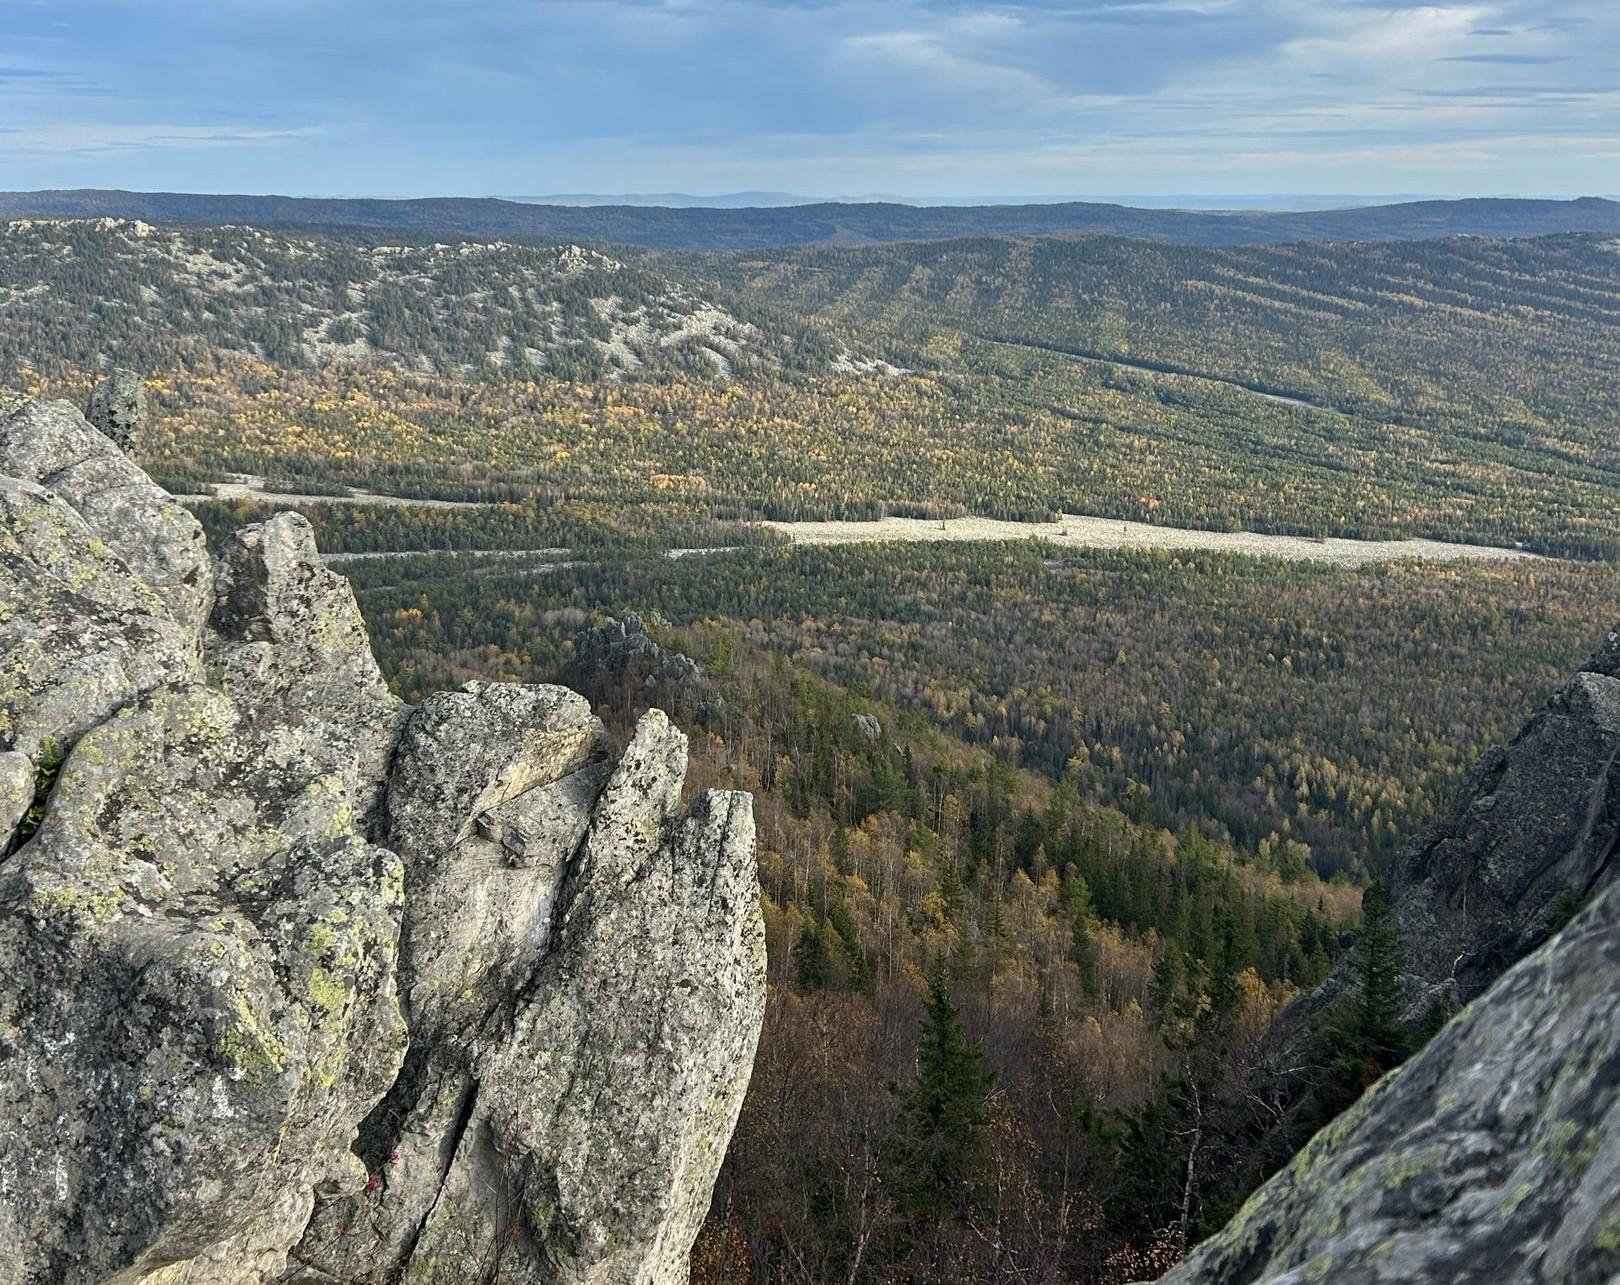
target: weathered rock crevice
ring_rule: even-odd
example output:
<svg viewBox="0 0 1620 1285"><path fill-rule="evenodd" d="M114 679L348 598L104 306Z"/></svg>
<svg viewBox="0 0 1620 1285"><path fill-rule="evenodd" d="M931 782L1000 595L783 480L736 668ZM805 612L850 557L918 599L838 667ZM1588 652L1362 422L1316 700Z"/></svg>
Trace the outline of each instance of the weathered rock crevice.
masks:
<svg viewBox="0 0 1620 1285"><path fill-rule="evenodd" d="M648 714L617 758L585 700L564 688L473 683L407 708L386 689L348 584L321 564L308 522L290 513L244 529L212 560L192 517L147 479L122 450L139 437L140 398L119 376L98 393L96 428L65 403L15 403L0 419L0 842L0 960L10 985L0 994L0 1285L438 1281L678 1283L742 1099L763 1012L763 949L749 799L712 792L683 808L686 738L659 713Z"/></svg>

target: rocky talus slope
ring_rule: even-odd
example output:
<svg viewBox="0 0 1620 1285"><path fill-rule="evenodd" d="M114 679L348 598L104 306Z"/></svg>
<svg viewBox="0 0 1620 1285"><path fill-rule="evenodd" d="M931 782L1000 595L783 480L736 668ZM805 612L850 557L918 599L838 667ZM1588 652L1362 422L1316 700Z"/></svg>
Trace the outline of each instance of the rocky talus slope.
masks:
<svg viewBox="0 0 1620 1285"><path fill-rule="evenodd" d="M0 409L0 973L0 1283L10 1285L418 1282L679 1283L747 1084L763 1009L764 963L749 796L713 791L683 802L687 742L661 713L648 713L616 762L585 699L564 688L475 684L405 707L386 690L347 582L321 565L307 521L289 512L240 531L216 562L194 520L70 405L16 401ZM109 389L96 409L121 437L136 412L124 389Z"/></svg>
<svg viewBox="0 0 1620 1285"><path fill-rule="evenodd" d="M1620 1280L1620 890L1615 885L1620 806L1620 632L1608 641L1505 748L1487 752L1467 780L1451 813L1400 857L1392 880L1393 920L1399 936L1409 1017L1438 1002L1466 1005L1414 1059L1388 1075L1317 1136L1220 1231L1163 1280L1174 1285L1263 1285L1506 1282L1579 1285ZM1272 1067L1304 1057L1307 1022L1355 985L1349 968L1342 968L1284 1018ZM1560 932L1557 924L1575 905L1585 908Z"/></svg>

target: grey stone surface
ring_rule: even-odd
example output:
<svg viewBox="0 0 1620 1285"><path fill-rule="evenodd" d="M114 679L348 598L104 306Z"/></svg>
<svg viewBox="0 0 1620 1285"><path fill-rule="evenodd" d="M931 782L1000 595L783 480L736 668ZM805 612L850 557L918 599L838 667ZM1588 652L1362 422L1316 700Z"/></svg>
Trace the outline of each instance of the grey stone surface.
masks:
<svg viewBox="0 0 1620 1285"><path fill-rule="evenodd" d="M75 511L93 537L102 542L154 593L175 620L185 627L198 627L212 608L211 566L203 531L191 514L153 483L111 440L95 430L70 403L31 401L0 421L0 475L46 487Z"/></svg>
<svg viewBox="0 0 1620 1285"><path fill-rule="evenodd" d="M1413 1282L1447 1285L1492 1281L1532 1285L1595 1285L1620 1277L1620 1026L1614 1015L1620 988L1620 890L1610 889L1551 942L1512 969L1443 1030L1414 1060L1384 1078L1256 1194L1230 1224L1163 1279L1168 1285L1376 1285Z"/></svg>
<svg viewBox="0 0 1620 1285"><path fill-rule="evenodd" d="M35 773L52 770L73 741L122 705L165 682L201 679L194 631L172 617L166 604L62 498L33 482L0 475L0 753L14 755L0 779L0 853L32 799ZM17 783L26 776L26 799L17 799Z"/></svg>
<svg viewBox="0 0 1620 1285"><path fill-rule="evenodd" d="M304 774L287 780L263 767L264 736L225 695L206 687L176 684L150 693L82 736L68 755L38 834L0 866L0 967L9 981L0 1004L0 1196L20 1235L7 1249L21 1281L101 1281L190 1259L225 1241L260 1240L271 1260L299 1233L317 1184L351 1177L353 1125L394 1079L406 1041L392 982L403 887L398 859L354 834L327 807L328 777ZM188 1280L256 1280L232 1257L228 1275L199 1273Z"/></svg>
<svg viewBox="0 0 1620 1285"><path fill-rule="evenodd" d="M1508 966L1544 940L1552 928L1561 895L1580 903L1615 879L1614 850L1620 831L1620 679L1583 670L1534 715L1512 743L1483 757L1471 772L1449 817L1397 861L1391 884L1415 1007L1436 993L1461 1003L1475 997Z"/></svg>
<svg viewBox="0 0 1620 1285"><path fill-rule="evenodd" d="M274 1281L471 1280L498 1262L502 1281L678 1283L747 1082L764 1000L762 938L748 797L711 794L684 808L685 737L652 714L617 765L585 700L564 688L474 684L408 709L386 691L348 584L322 566L307 521L287 513L237 533L211 567L190 518L69 406L28 402L0 424L0 832L11 848L0 864L0 1285L266 1285Z"/></svg>
<svg viewBox="0 0 1620 1285"><path fill-rule="evenodd" d="M679 801L686 764L686 739L657 711L649 712L609 777L592 761L600 733L579 698L561 689L528 689L541 708L536 723L563 775L548 781L520 745L469 768L464 729L511 713L486 707L514 690L482 686L430 700L409 726L389 802L391 834L410 870L406 951L413 1044L404 1075L364 1129L362 1149L379 1177L368 1190L325 1201L299 1249L293 1281L384 1281L405 1270L412 1281L451 1282L483 1278L634 1285L679 1281L740 1106L763 1012L763 929L758 915L751 807L746 795L706 793L687 814ZM485 836L521 815L545 817L540 860L513 861L511 848ZM485 926L468 937L456 936L469 914ZM571 841L570 862L546 859ZM461 920L440 907L459 896Z"/></svg>
<svg viewBox="0 0 1620 1285"><path fill-rule="evenodd" d="M288 774L318 774L328 777L332 808L349 810L348 823L362 833L372 832L393 751L406 715L404 705L389 692L374 660L365 626L347 581L322 565L309 522L297 513L285 513L240 530L228 541L216 567L217 593L205 649L211 679L252 717L266 724L265 761Z"/></svg>
<svg viewBox="0 0 1620 1285"><path fill-rule="evenodd" d="M138 375L131 370L119 368L109 373L93 389L86 408L86 419L127 454L132 454L139 442L146 424L147 410L145 391Z"/></svg>

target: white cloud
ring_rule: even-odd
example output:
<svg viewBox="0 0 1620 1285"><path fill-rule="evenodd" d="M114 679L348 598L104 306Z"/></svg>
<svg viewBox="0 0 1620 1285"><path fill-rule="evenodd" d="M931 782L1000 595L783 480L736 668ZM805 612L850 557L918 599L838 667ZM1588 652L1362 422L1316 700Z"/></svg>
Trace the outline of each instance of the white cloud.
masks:
<svg viewBox="0 0 1620 1285"><path fill-rule="evenodd" d="M0 128L0 153L73 154L136 150L204 149L291 142L315 137L323 131L318 127L282 128L248 128L226 125L101 123L83 122Z"/></svg>

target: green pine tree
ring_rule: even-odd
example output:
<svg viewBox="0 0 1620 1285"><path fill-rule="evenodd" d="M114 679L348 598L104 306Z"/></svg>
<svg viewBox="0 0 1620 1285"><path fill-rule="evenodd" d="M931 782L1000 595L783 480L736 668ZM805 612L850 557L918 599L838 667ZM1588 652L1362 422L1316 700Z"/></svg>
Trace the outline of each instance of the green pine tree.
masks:
<svg viewBox="0 0 1620 1285"><path fill-rule="evenodd" d="M1323 1089L1320 1117L1323 1124L1356 1099L1364 1089L1411 1054L1418 1041L1402 1024L1401 946L1387 893L1375 882L1363 897L1363 920L1351 951L1357 989L1332 1006L1319 1027L1323 1058L1333 1075Z"/></svg>
<svg viewBox="0 0 1620 1285"><path fill-rule="evenodd" d="M831 978L830 960L821 927L815 920L807 919L798 934L792 953L798 985L803 990L821 989L828 985Z"/></svg>
<svg viewBox="0 0 1620 1285"><path fill-rule="evenodd" d="M1357 938L1355 956L1359 985L1357 1024L1366 1055L1387 1066L1398 1060L1404 1040L1399 1020L1402 996L1400 983L1401 949L1388 895L1381 883L1376 883L1368 889L1363 901L1363 923Z"/></svg>
<svg viewBox="0 0 1620 1285"><path fill-rule="evenodd" d="M993 1084L993 1072L985 1065L982 1047L967 1038L953 1001L945 968L937 966L929 982L917 1055L917 1078L907 1087L898 1123L891 1167L891 1182L914 1212L924 1213L960 1203L968 1197L978 1142L988 1118L987 1099Z"/></svg>

